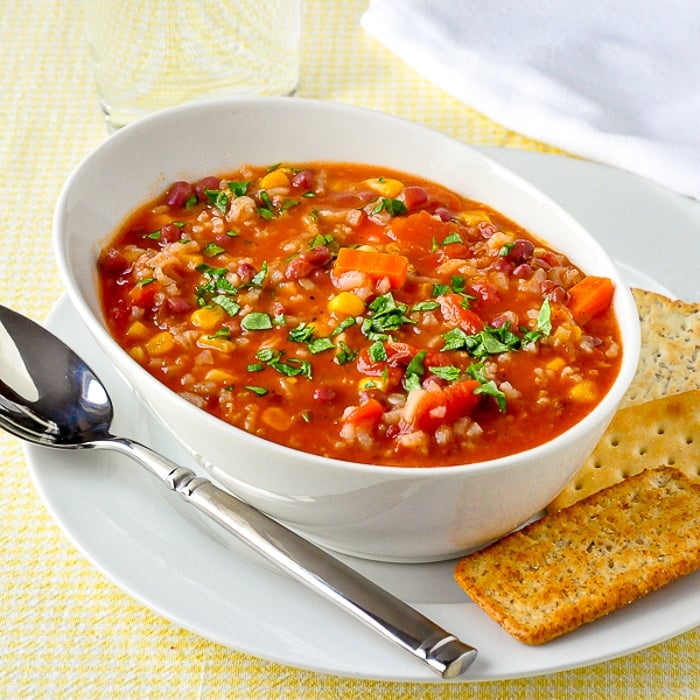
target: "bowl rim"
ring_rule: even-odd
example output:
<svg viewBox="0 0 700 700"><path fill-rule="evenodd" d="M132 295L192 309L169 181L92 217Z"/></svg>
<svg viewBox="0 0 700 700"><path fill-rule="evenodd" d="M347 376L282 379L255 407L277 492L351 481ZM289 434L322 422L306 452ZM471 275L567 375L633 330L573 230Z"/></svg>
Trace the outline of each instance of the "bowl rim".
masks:
<svg viewBox="0 0 700 700"><path fill-rule="evenodd" d="M636 371L640 349L640 326L633 297L613 259L588 230L562 206L526 179L473 146L440 131L396 115L361 106L332 101L297 97L231 97L195 101L178 105L144 116L110 135L84 156L66 178L55 205L52 223L52 242L59 273L71 302L113 364L118 367L124 362L160 394L164 392L187 412L211 425L214 431L232 430L243 439L272 452L277 459L293 455L323 467L394 476L410 474L414 478L428 478L443 474L479 473L506 470L554 452L568 442L575 442L599 423L601 414L613 415ZM64 226L69 200L76 181L85 169L111 149L164 121L184 114L212 110L229 109L233 106L252 109L282 109L291 104L322 112L327 111L351 117L353 113L362 113L371 119L394 121L398 127L423 133L426 138L446 140L452 146L478 155L479 160L502 175L506 175L520 188L533 195L533 200L552 206L595 248L615 274L615 294L614 301L621 338L622 358L619 372L610 388L594 408L579 421L555 437L534 447L490 460L451 465L425 466L377 465L324 456L290 447L250 433L219 418L194 405L162 383L131 357L113 338L102 321L94 314L83 295L68 258L68 243ZM125 376L127 383L146 405L150 403L130 378ZM628 322L623 324L620 311L629 311ZM103 237L107 240L115 233L111 231ZM498 204L487 203L498 209Z"/></svg>

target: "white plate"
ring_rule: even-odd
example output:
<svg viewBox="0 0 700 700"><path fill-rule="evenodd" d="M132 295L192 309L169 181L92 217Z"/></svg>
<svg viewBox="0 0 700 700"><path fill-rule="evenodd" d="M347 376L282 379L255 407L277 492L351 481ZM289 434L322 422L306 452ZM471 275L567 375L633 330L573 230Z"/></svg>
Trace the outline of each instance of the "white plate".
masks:
<svg viewBox="0 0 700 700"><path fill-rule="evenodd" d="M119 587L157 613L202 636L240 651L294 666L338 675L389 680L432 682L438 680L427 668L330 604L282 574L211 525L134 464L118 456L101 453L65 453L29 446L26 452L32 477L52 516L82 553ZM463 595L452 579L453 562L413 565L369 562L342 558L480 650L479 657L464 680L506 679L548 673L592 664L649 646L700 625L700 572L682 579L616 613L542 647L528 647L513 640ZM684 199L626 173L581 161L542 154L490 148L491 155L528 177L570 209L620 262L630 283L691 300L700 299L700 203ZM116 407L115 432L135 437L195 469L190 459L171 441L101 354L65 298L48 318L47 326L70 343L91 365L107 385Z"/></svg>

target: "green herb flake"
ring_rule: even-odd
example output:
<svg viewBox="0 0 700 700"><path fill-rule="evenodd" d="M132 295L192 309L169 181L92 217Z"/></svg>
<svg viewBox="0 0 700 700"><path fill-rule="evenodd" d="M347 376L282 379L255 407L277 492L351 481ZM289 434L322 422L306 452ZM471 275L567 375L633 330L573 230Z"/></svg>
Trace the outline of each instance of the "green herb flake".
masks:
<svg viewBox="0 0 700 700"><path fill-rule="evenodd" d="M210 339L220 338L229 339L231 334L230 328L226 327L219 328L213 335L206 336Z"/></svg>
<svg viewBox="0 0 700 700"><path fill-rule="evenodd" d="M497 255L504 257L508 256L515 244L515 242L511 242L504 244L500 249Z"/></svg>
<svg viewBox="0 0 700 700"><path fill-rule="evenodd" d="M321 338L315 338L311 340L308 344L309 351L313 354L317 354L333 348L335 347L334 343L328 338L323 337Z"/></svg>
<svg viewBox="0 0 700 700"><path fill-rule="evenodd" d="M301 322L299 325L289 331L287 338L293 342L302 343L308 343L313 338L314 330L314 326L305 322Z"/></svg>
<svg viewBox="0 0 700 700"><path fill-rule="evenodd" d="M214 257L221 254L226 252L224 248L217 244L213 242L208 242L202 250L202 254L207 258Z"/></svg>
<svg viewBox="0 0 700 700"><path fill-rule="evenodd" d="M427 301L418 302L411 307L411 311L422 312L432 311L439 308L440 304L438 302L430 300L425 300Z"/></svg>
<svg viewBox="0 0 700 700"><path fill-rule="evenodd" d="M229 182L228 186L231 192L237 197L244 196L247 192L250 182L243 180Z"/></svg>
<svg viewBox="0 0 700 700"><path fill-rule="evenodd" d="M161 229L159 229L145 235L144 238L154 240L160 240L162 234Z"/></svg>
<svg viewBox="0 0 700 700"><path fill-rule="evenodd" d="M400 200L391 198L386 198L382 197L379 202L375 205L371 211L372 216L386 210L392 217L402 215L408 213L408 209L405 204L405 203Z"/></svg>
<svg viewBox="0 0 700 700"><path fill-rule="evenodd" d="M458 244L463 244L463 240L460 235L460 234L456 232L452 232L444 238L441 245L444 246L457 243Z"/></svg>
<svg viewBox="0 0 700 700"><path fill-rule="evenodd" d="M260 363L251 363L246 366L247 371L250 372L259 372L264 370L264 365Z"/></svg>
<svg viewBox="0 0 700 700"><path fill-rule="evenodd" d="M226 213L229 201L229 198L226 192L218 189L205 189L205 193L211 205L215 206L222 213Z"/></svg>
<svg viewBox="0 0 700 700"><path fill-rule="evenodd" d="M294 200L289 198L285 198L280 208L280 212L285 212L296 206L297 206L301 203L297 200Z"/></svg>
<svg viewBox="0 0 700 700"><path fill-rule="evenodd" d="M448 285L437 283L433 285L432 294L433 297L437 297L442 296L450 292L450 288Z"/></svg>
<svg viewBox="0 0 700 700"><path fill-rule="evenodd" d="M352 350L344 341L339 341L336 350L335 360L338 365L343 365L353 361L357 356L359 351Z"/></svg>
<svg viewBox="0 0 700 700"><path fill-rule="evenodd" d="M551 307L549 299L545 298L542 304L537 317L536 326L537 330L542 332L545 336L549 336L552 332L551 311Z"/></svg>
<svg viewBox="0 0 700 700"><path fill-rule="evenodd" d="M457 381L461 374L461 370L457 367L453 365L444 366L440 365L441 366L429 366L429 371L434 375L446 381L451 382Z"/></svg>
<svg viewBox="0 0 700 700"><path fill-rule="evenodd" d="M261 386L245 385L245 389L261 397L266 395L269 390Z"/></svg>
<svg viewBox="0 0 700 700"><path fill-rule="evenodd" d="M137 281L135 286L140 287L144 287L156 281L156 277L148 277Z"/></svg>
<svg viewBox="0 0 700 700"><path fill-rule="evenodd" d="M248 331L259 331L272 329L273 325L270 315L264 312L249 312L241 321L241 326Z"/></svg>
<svg viewBox="0 0 700 700"><path fill-rule="evenodd" d="M371 361L376 363L381 362L386 362L388 358L387 352L385 347L382 341L377 340L373 344L369 346L368 351L368 355Z"/></svg>
<svg viewBox="0 0 700 700"><path fill-rule="evenodd" d="M217 294L211 298L211 302L219 306L224 309L228 315L232 317L237 315L242 307L239 304L228 296L221 294Z"/></svg>
<svg viewBox="0 0 700 700"><path fill-rule="evenodd" d="M330 334L330 337L334 337L338 335L347 329L357 324L354 316L348 316L339 323L333 330Z"/></svg>
<svg viewBox="0 0 700 700"><path fill-rule="evenodd" d="M421 388L421 379L425 373L425 358L427 353L425 350L421 350L413 356L406 368L405 372L404 383L406 389L410 391Z"/></svg>

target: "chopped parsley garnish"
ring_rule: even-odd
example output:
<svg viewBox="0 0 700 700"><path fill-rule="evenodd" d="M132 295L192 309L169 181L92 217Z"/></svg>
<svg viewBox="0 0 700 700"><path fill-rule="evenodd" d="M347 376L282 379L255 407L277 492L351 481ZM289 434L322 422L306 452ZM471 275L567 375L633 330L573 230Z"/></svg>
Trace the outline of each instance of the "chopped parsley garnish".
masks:
<svg viewBox="0 0 700 700"><path fill-rule="evenodd" d="M339 365L343 365L353 361L357 356L359 352L351 349L345 342L339 340L336 350L335 360Z"/></svg>
<svg viewBox="0 0 700 700"><path fill-rule="evenodd" d="M469 335L460 328L454 328L442 335L445 343L441 351L464 350L473 357L480 358L493 354L497 354L520 349L522 342L521 338L510 330L510 324L506 323L501 328L495 328L488 326L478 333Z"/></svg>
<svg viewBox="0 0 700 700"><path fill-rule="evenodd" d="M440 305L437 301L427 300L426 301L418 302L412 306L411 311L431 311L437 309Z"/></svg>
<svg viewBox="0 0 700 700"><path fill-rule="evenodd" d="M511 242L504 244L500 249L498 255L506 258L514 246L516 242Z"/></svg>
<svg viewBox="0 0 700 700"><path fill-rule="evenodd" d="M413 356L405 370L404 381L405 388L409 391L420 388L421 386L421 379L425 373L425 358L427 353L425 350L421 350Z"/></svg>
<svg viewBox="0 0 700 700"><path fill-rule="evenodd" d="M211 302L223 308L229 316L236 316L239 312L241 308L240 304L239 304L230 297L222 294L217 294L211 298Z"/></svg>
<svg viewBox="0 0 700 700"><path fill-rule="evenodd" d="M136 282L136 286L141 287L147 286L148 285L156 281L156 277L149 277L140 280Z"/></svg>
<svg viewBox="0 0 700 700"><path fill-rule="evenodd" d="M412 324L416 322L406 317L407 305L395 300L392 293L388 292L375 298L368 306L371 316L364 318L361 329L363 334L371 340L387 340L391 331L398 330L402 325L407 323Z"/></svg>
<svg viewBox="0 0 700 700"><path fill-rule="evenodd" d="M245 385L245 388L249 391L261 397L267 394L269 390L261 386Z"/></svg>
<svg viewBox="0 0 700 700"><path fill-rule="evenodd" d="M452 232L444 238L441 244L443 246L456 243L461 244L464 242L460 235L456 232Z"/></svg>
<svg viewBox="0 0 700 700"><path fill-rule="evenodd" d="M387 361L388 357L385 346L382 341L378 340L368 347L368 355L371 361L376 363L381 362Z"/></svg>
<svg viewBox="0 0 700 700"><path fill-rule="evenodd" d="M397 216L405 214L408 212L408 208L406 207L405 203L400 200L392 198L386 198L382 197L379 202L375 205L371 211L371 215L375 215L384 210L392 216Z"/></svg>
<svg viewBox="0 0 700 700"><path fill-rule="evenodd" d="M312 367L309 361L296 358L291 358L283 361L284 351L276 351L270 348L261 348L256 354L256 359L283 375L288 377L292 377L302 375L310 379L312 378ZM263 367L257 364L252 364L253 369L249 371L256 371L254 372L262 371Z"/></svg>
<svg viewBox="0 0 700 700"><path fill-rule="evenodd" d="M241 321L241 325L245 330L252 331L271 330L273 326L272 320L269 314L264 312L255 312L255 311L247 314Z"/></svg>
<svg viewBox="0 0 700 700"><path fill-rule="evenodd" d="M457 381L461 374L461 370L457 367L453 365L443 366L440 365L436 366L431 366L428 368L430 372L439 378L449 382Z"/></svg>
<svg viewBox="0 0 700 700"><path fill-rule="evenodd" d="M211 205L215 206L220 212L225 214L229 203L229 196L225 191L216 189L206 189L205 193Z"/></svg>
<svg viewBox="0 0 700 700"><path fill-rule="evenodd" d="M224 248L213 242L209 242L202 250L202 254L206 257L214 257L223 253L226 252Z"/></svg>
<svg viewBox="0 0 700 700"><path fill-rule="evenodd" d="M229 182L228 186L231 192L237 197L245 195L247 191L250 181L240 180L238 181Z"/></svg>
<svg viewBox="0 0 700 700"><path fill-rule="evenodd" d="M226 277L228 270L224 267L216 268L204 263L199 265L196 269L205 278L206 284L195 286L195 295L198 306L206 306L212 299L215 295L225 295L232 296L236 294L238 290L235 286L230 283Z"/></svg>
<svg viewBox="0 0 700 700"><path fill-rule="evenodd" d="M479 382L480 386L475 389L473 393L487 395L493 397L496 401L500 412L506 411L506 396L497 386L494 380L488 379L484 374L484 360L479 362L471 364L467 369L467 374L473 379Z"/></svg>

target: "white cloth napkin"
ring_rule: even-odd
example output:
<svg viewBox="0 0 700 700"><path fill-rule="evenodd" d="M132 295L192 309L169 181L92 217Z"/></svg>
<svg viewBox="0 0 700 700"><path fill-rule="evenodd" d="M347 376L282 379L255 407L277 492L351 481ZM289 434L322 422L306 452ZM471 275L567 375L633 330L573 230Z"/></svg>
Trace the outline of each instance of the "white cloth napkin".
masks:
<svg viewBox="0 0 700 700"><path fill-rule="evenodd" d="M428 79L468 105L511 130L578 155L637 173L680 193L700 199L700 2L694 0L409 0L372 0L361 21L364 29Z"/></svg>

